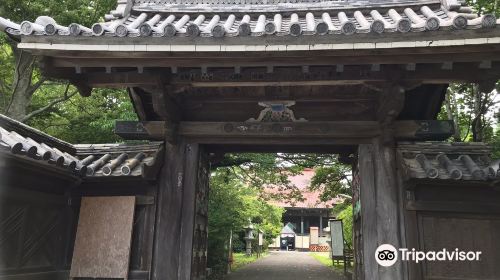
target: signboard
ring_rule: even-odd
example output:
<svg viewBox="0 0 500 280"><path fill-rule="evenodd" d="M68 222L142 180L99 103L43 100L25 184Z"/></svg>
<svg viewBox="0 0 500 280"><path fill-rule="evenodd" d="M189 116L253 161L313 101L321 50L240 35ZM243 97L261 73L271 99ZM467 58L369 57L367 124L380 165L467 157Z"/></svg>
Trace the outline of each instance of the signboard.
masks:
<svg viewBox="0 0 500 280"><path fill-rule="evenodd" d="M135 196L126 196L118 197L82 197L78 224L70 274L70 278L101 279L128 279L130 253L135 205Z"/></svg>
<svg viewBox="0 0 500 280"><path fill-rule="evenodd" d="M329 220L330 225L331 239L331 249L332 259L338 259L343 257L344 253L344 244L343 227L342 220Z"/></svg>
<svg viewBox="0 0 500 280"><path fill-rule="evenodd" d="M310 227L310 245L319 245L319 228L317 227Z"/></svg>
<svg viewBox="0 0 500 280"><path fill-rule="evenodd" d="M258 244L259 246L263 246L264 245L263 238L264 235L263 232L259 231L258 240Z"/></svg>

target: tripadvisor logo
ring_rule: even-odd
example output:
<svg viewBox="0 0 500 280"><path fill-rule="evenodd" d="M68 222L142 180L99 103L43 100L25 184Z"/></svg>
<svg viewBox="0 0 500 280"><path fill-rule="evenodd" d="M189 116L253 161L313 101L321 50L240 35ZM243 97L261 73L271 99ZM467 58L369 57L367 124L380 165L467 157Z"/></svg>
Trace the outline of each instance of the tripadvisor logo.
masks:
<svg viewBox="0 0 500 280"><path fill-rule="evenodd" d="M387 267L394 265L398 259L398 256L397 251L395 247L389 244L384 244L379 246L375 252L375 258L378 264L382 266Z"/></svg>
<svg viewBox="0 0 500 280"><path fill-rule="evenodd" d="M384 244L379 246L375 252L375 258L378 264L385 267L389 267L395 264L399 258L403 261L409 261L417 263L424 261L480 261L481 251L462 251L457 248L451 251L446 249L444 249L437 251L418 251L415 249L411 249L401 248L398 250L393 246L389 244Z"/></svg>

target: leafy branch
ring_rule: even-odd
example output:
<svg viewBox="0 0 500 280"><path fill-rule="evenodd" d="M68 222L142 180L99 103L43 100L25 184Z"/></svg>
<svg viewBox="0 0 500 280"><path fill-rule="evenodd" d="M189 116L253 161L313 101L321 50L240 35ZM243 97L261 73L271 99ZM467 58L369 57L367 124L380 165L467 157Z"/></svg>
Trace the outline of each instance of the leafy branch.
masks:
<svg viewBox="0 0 500 280"><path fill-rule="evenodd" d="M56 105L60 103L64 102L68 100L78 93L78 91L76 90L68 94L70 86L69 82L65 88L65 90L62 97L54 99L45 106L31 112L21 119L21 122L25 122L40 114L41 114L51 109Z"/></svg>

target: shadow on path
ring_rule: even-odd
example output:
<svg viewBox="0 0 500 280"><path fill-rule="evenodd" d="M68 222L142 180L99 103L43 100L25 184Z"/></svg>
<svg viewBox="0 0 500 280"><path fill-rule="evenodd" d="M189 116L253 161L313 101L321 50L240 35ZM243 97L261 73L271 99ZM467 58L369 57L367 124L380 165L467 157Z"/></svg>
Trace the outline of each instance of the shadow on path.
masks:
<svg viewBox="0 0 500 280"><path fill-rule="evenodd" d="M344 280L344 277L325 266L315 259L307 252L270 252L269 256L262 258L255 262L248 265L233 273L232 273L225 278L227 280L301 280L305 279L324 280Z"/></svg>

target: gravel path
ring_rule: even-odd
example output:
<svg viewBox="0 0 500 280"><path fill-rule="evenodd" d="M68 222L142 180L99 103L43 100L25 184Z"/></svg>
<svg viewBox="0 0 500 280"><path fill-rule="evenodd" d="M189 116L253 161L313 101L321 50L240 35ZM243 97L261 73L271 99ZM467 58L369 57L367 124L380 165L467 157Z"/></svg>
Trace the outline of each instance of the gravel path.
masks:
<svg viewBox="0 0 500 280"><path fill-rule="evenodd" d="M315 259L307 252L270 252L270 255L250 264L231 274L225 280L301 280L305 279L324 280L345 280L342 276L325 266Z"/></svg>

